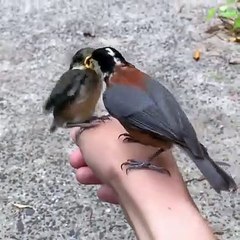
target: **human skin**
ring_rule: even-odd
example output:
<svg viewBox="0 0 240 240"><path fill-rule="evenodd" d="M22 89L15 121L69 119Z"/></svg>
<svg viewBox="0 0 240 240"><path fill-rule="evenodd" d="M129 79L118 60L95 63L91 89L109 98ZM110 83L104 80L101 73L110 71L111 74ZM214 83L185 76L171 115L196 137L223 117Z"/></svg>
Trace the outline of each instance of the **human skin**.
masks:
<svg viewBox="0 0 240 240"><path fill-rule="evenodd" d="M101 186L98 192L98 196L101 200L113 203L119 203L122 208L129 223L134 230L139 240L156 240L160 239L169 240L209 240L216 239L213 234L207 223L202 217L196 207L185 185L176 163L170 151L163 153L152 162L156 165L163 167L169 171L171 176L150 170L132 170L127 175L125 169L122 170L120 166L128 159L137 159L142 160L146 159L154 153L158 149L136 143L125 143L117 137L122 133L126 132L116 119L112 119L90 130L86 130L76 138L78 129L74 129L71 135L80 150L73 152L70 158L70 163L76 170L76 176L78 181L83 184L100 184Z"/></svg>

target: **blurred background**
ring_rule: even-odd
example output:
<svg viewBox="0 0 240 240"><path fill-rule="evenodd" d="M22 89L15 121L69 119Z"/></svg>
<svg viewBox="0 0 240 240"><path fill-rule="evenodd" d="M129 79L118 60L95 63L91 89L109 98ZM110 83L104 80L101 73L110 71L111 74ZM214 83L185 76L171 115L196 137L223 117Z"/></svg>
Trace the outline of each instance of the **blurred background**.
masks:
<svg viewBox="0 0 240 240"><path fill-rule="evenodd" d="M213 23L205 20L209 9L220 1L155 0L101 1L96 0L86 1L81 0L57 1L51 0L13 1L1 0L0 17L0 180L0 239L7 240L13 239L22 240L29 239L56 240L124 239L135 239L134 234L124 218L119 207L100 202L96 196L96 187L79 185L75 179L74 172L68 163L68 155L75 147L69 138L69 130L59 130L50 136L49 129L52 117L43 115L42 107L52 88L62 73L68 69L71 56L80 48L88 46L95 47L112 46L120 50L129 61L159 80L171 90L181 104L196 128L200 139L205 143L214 160L229 162L230 167L224 167L240 184L240 65L229 64L229 58L240 58L240 44L225 41L214 34L205 34L205 30ZM240 193L218 195L204 181L189 183L189 190L196 203L215 231L219 232L219 239L240 240ZM175 154L185 179L201 176L199 172L186 156L176 149ZM193 60L193 54L197 49L202 53L199 61ZM28 209L20 205L29 205Z"/></svg>

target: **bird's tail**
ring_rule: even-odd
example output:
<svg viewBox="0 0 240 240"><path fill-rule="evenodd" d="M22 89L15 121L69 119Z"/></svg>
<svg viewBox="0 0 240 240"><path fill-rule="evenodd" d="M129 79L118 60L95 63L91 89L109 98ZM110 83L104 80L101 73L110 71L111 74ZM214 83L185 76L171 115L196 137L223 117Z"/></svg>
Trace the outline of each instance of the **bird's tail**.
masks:
<svg viewBox="0 0 240 240"><path fill-rule="evenodd" d="M201 144L200 144L202 151L204 159L200 158L196 158L196 156L194 156L190 150L186 149L184 150L186 150L188 154L197 166L204 176L215 190L215 191L219 193L222 191L235 191L237 190L237 186L233 178L229 175L212 160L209 155L206 148Z"/></svg>

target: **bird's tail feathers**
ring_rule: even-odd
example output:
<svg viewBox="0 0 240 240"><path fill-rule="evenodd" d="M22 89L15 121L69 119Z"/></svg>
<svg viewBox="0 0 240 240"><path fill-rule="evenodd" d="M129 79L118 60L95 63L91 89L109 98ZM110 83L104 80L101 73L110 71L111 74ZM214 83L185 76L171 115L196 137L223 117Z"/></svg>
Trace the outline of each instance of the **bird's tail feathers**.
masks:
<svg viewBox="0 0 240 240"><path fill-rule="evenodd" d="M197 166L204 176L215 190L215 191L219 193L222 191L235 191L237 190L237 186L233 178L229 175L212 160L208 153L206 148L201 144L200 143L201 150L202 148L202 153L204 158L198 158L192 154L192 153L189 149L185 149L185 150Z"/></svg>

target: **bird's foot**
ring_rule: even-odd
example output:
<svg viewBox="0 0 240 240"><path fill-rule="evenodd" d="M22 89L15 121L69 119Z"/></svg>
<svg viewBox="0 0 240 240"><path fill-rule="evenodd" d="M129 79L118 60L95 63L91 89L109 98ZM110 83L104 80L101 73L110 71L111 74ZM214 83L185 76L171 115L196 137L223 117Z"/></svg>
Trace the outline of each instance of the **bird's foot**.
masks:
<svg viewBox="0 0 240 240"><path fill-rule="evenodd" d="M82 123L82 122L77 123L79 122L71 123L66 123L66 128L68 128L79 127L83 129L87 129L95 127L101 123L99 122L98 122L94 120L94 121L90 122L86 122Z"/></svg>
<svg viewBox="0 0 240 240"><path fill-rule="evenodd" d="M101 116L93 116L90 121L98 121L105 122L107 120L111 120L110 116L111 118L111 115L109 114Z"/></svg>
<svg viewBox="0 0 240 240"><path fill-rule="evenodd" d="M126 173L127 175L129 171L139 169L144 169L157 171L164 174L168 174L170 177L170 173L167 169L157 166L156 166L152 164L148 161L140 161L132 159L130 159L128 160L122 164L121 163L121 168L123 171L123 167L126 166Z"/></svg>
<svg viewBox="0 0 240 240"><path fill-rule="evenodd" d="M67 123L66 126L68 128L78 127L80 129L76 131L75 136L76 141L78 141L78 140L80 136L85 130L90 129L96 127L101 123L99 122L92 122L88 123Z"/></svg>
<svg viewBox="0 0 240 240"><path fill-rule="evenodd" d="M124 134L120 134L118 137L119 140L121 137L124 137L123 142L126 143L140 143L140 142L134 139L129 135L131 134L126 133L122 133Z"/></svg>
<svg viewBox="0 0 240 240"><path fill-rule="evenodd" d="M86 123L90 124L90 126L91 128L91 124L93 128L94 127L101 124L102 123L103 123L108 120L111 120L111 115L107 114L109 115L104 115L99 117L97 116L93 116L90 120L85 122ZM85 129L88 128L90 127L88 127L89 126L85 127Z"/></svg>
<svg viewBox="0 0 240 240"><path fill-rule="evenodd" d="M97 117L93 116L91 119L82 123L83 122L70 123L66 123L66 128L80 127L78 128L80 128L76 133L75 139L77 140L79 137L85 130L90 129L96 127L107 120L110 120L110 115L103 115L105 116Z"/></svg>
<svg viewBox="0 0 240 240"><path fill-rule="evenodd" d="M90 119L84 122L75 122L71 123L70 121L68 124L67 122L65 127L68 128L79 127L85 130L86 129L92 128L97 126L103 122L107 121L105 120L110 120L110 115L104 115L99 117L95 116L94 116Z"/></svg>
<svg viewBox="0 0 240 240"><path fill-rule="evenodd" d="M99 125L103 122L101 121L99 121L95 120L91 122L77 123L72 123L74 124L70 123L65 126L69 128L76 127L80 128L75 132L75 136L74 138L76 143L77 143L80 136L85 130L97 127Z"/></svg>

